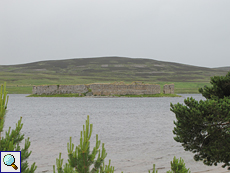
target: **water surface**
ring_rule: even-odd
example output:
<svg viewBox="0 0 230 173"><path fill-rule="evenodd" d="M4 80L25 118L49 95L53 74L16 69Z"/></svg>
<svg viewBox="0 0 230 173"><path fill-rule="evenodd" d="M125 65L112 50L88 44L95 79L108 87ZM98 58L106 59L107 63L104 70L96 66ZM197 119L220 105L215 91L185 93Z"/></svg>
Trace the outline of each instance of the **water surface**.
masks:
<svg viewBox="0 0 230 173"><path fill-rule="evenodd" d="M174 104L178 102L183 103L184 99L191 96L197 100L204 99L200 94L184 94L179 98L166 97L144 98L80 98L66 97L68 98L48 97L26 97L22 94L9 94L8 112L6 116L4 131L8 130L10 125L15 130L15 125L22 116L23 127L21 131L26 137L30 137L31 144L30 149L32 153L28 160L30 166L34 161L38 167L36 172L40 173L43 172L52 173L52 168L56 163L60 151L65 164L67 161L67 145L70 135L75 146L79 144L80 132L88 114L90 117L90 121L93 125L93 133L91 139L91 150L95 143L95 137L97 133L100 141L105 143L105 148L107 152L106 165L110 158L116 173L123 171L125 173L147 173L154 163L159 170L159 173L164 173L170 169L170 163L174 156L181 157L185 160L186 166L193 172L213 170L217 167L209 167L200 162L193 161L193 154L184 150L180 143L175 142L173 138L174 136L172 132L174 126L173 121L176 119L174 113L170 111L170 102Z"/></svg>

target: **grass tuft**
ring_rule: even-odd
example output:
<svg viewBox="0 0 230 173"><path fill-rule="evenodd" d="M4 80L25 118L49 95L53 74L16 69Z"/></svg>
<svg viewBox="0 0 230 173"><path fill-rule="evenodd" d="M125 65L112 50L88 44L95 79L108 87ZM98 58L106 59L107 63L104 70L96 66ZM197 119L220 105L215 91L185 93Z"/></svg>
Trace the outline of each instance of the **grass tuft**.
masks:
<svg viewBox="0 0 230 173"><path fill-rule="evenodd" d="M165 94L161 93L159 94L150 94L136 95L129 95L131 94L123 95L114 95L112 96L125 97L182 97L180 95L174 94Z"/></svg>
<svg viewBox="0 0 230 173"><path fill-rule="evenodd" d="M78 93L74 94L57 94L51 95L41 94L43 95L32 94L26 97L83 97L83 96L78 94Z"/></svg>
<svg viewBox="0 0 230 173"><path fill-rule="evenodd" d="M105 96L108 97L115 97L113 96L118 97L181 97L180 95L174 94L164 94L160 93L162 94L152 94L136 95L119 95ZM32 94L26 97L84 97L85 95L85 93L84 93L80 95L78 93L76 94L57 94L51 95L41 94L43 95ZM96 95L93 96L97 97Z"/></svg>

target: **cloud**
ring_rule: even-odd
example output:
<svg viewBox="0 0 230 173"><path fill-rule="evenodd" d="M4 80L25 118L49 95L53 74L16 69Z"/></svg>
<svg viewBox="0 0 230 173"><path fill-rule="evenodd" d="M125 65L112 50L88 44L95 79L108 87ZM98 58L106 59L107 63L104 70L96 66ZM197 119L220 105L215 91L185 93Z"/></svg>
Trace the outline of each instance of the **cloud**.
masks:
<svg viewBox="0 0 230 173"><path fill-rule="evenodd" d="M33 1L23 0L18 1L8 0L2 0L0 3L0 22L2 27L0 27L0 64L10 64L31 62L52 59L67 59L71 57L81 57L114 56L112 55L121 56L150 58L165 61L170 61L194 65L210 67L223 66L230 64L229 51L230 36L229 32L230 28L229 17L230 19L230 13L229 9L230 1L226 0L219 1L211 0L190 0L186 1L180 0L114 0L70 0L66 1L60 0L37 0Z"/></svg>

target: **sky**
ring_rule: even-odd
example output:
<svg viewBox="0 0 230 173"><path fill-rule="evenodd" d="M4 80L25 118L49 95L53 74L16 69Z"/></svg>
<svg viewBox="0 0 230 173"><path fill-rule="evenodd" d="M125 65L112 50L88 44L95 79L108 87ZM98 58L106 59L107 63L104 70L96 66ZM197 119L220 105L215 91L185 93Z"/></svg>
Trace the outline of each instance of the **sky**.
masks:
<svg viewBox="0 0 230 173"><path fill-rule="evenodd" d="M230 66L230 0L0 0L0 65L6 65L21 64L39 61L97 57L115 56L135 58L143 58L173 62L204 67L217 67Z"/></svg>

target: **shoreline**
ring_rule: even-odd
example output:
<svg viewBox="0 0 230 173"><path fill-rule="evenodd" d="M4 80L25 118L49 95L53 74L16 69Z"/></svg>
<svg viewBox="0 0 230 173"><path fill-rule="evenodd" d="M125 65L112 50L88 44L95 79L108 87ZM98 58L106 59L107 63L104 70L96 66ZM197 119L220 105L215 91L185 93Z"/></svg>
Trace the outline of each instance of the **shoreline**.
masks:
<svg viewBox="0 0 230 173"><path fill-rule="evenodd" d="M196 171L192 173L230 173L228 172L230 171L225 168L219 167L221 168L212 169L201 171Z"/></svg>
<svg viewBox="0 0 230 173"><path fill-rule="evenodd" d="M32 94L25 97L72 97L89 98L117 98L122 97L122 98L126 97L131 98L129 97L133 97L137 98L136 97L140 98L147 97L181 97L180 95L174 94L165 94L159 93L161 94L144 95L119 95L103 96L96 96L92 95L88 96L87 95L85 96L83 95L79 96L79 94L62 94L46 95L38 95Z"/></svg>

